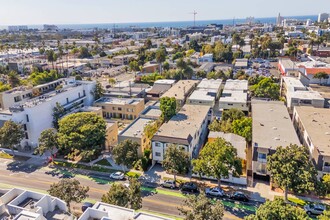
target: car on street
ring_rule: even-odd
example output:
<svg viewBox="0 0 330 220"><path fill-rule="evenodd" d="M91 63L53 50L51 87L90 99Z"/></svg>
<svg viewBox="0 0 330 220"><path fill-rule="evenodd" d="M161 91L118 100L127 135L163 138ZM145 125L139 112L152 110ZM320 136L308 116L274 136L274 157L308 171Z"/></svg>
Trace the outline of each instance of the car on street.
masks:
<svg viewBox="0 0 330 220"><path fill-rule="evenodd" d="M304 209L308 215L319 215L323 214L323 213L325 210L325 206L320 204L309 204L304 206Z"/></svg>
<svg viewBox="0 0 330 220"><path fill-rule="evenodd" d="M250 199L247 195L242 192L238 191L235 192L229 196L230 199L239 201L248 202Z"/></svg>
<svg viewBox="0 0 330 220"><path fill-rule="evenodd" d="M139 177L138 180L141 184L142 185L148 187L156 188L158 186L157 179L153 177L147 175L143 175Z"/></svg>
<svg viewBox="0 0 330 220"><path fill-rule="evenodd" d="M114 172L116 173L111 173L110 176L111 179L120 180L124 180L125 178L125 176L123 172Z"/></svg>
<svg viewBox="0 0 330 220"><path fill-rule="evenodd" d="M161 187L166 188L175 189L176 187L176 182L173 180L166 180L160 184Z"/></svg>
<svg viewBox="0 0 330 220"><path fill-rule="evenodd" d="M181 192L186 192L197 193L199 192L197 184L193 182L187 182L182 184L181 183L180 188Z"/></svg>
<svg viewBox="0 0 330 220"><path fill-rule="evenodd" d="M207 196L216 197L221 197L225 196L225 194L223 190L223 189L216 187L212 188L207 188L205 189L205 193Z"/></svg>

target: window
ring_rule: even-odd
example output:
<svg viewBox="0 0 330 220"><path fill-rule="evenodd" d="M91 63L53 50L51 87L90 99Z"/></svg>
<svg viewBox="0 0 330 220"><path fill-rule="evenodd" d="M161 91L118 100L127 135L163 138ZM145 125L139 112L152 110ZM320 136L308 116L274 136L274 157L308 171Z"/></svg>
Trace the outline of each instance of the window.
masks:
<svg viewBox="0 0 330 220"><path fill-rule="evenodd" d="M122 108L120 107L117 108L119 109L117 110L122 111Z"/></svg>
<svg viewBox="0 0 330 220"><path fill-rule="evenodd" d="M155 142L155 146L158 147L160 147L160 143L159 142Z"/></svg>
<svg viewBox="0 0 330 220"><path fill-rule="evenodd" d="M113 110L116 110L116 107L112 107Z"/></svg>
<svg viewBox="0 0 330 220"><path fill-rule="evenodd" d="M26 124L23 125L23 126L23 127L26 132L27 128Z"/></svg>
<svg viewBox="0 0 330 220"><path fill-rule="evenodd" d="M229 103L228 104L229 106L233 106L233 104Z"/></svg>
<svg viewBox="0 0 330 220"><path fill-rule="evenodd" d="M159 152L155 152L155 156L160 157L161 155L161 153Z"/></svg>
<svg viewBox="0 0 330 220"><path fill-rule="evenodd" d="M265 163L267 161L266 157L268 156L264 153L259 153L258 151L258 161L261 162Z"/></svg>
<svg viewBox="0 0 330 220"><path fill-rule="evenodd" d="M28 134L29 133L25 132L25 139L29 139Z"/></svg>
<svg viewBox="0 0 330 220"><path fill-rule="evenodd" d="M69 99L67 97L66 99L67 103L69 103Z"/></svg>

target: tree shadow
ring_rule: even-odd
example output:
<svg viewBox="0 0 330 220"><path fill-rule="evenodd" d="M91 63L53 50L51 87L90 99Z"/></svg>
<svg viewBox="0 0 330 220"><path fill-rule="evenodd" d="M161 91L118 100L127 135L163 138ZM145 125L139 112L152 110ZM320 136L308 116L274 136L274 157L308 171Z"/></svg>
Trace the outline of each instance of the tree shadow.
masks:
<svg viewBox="0 0 330 220"><path fill-rule="evenodd" d="M35 171L40 169L43 166L34 164L29 164L25 162L19 161L14 161L7 164L7 170L12 172L15 173L22 172L27 173L31 173L35 172Z"/></svg>

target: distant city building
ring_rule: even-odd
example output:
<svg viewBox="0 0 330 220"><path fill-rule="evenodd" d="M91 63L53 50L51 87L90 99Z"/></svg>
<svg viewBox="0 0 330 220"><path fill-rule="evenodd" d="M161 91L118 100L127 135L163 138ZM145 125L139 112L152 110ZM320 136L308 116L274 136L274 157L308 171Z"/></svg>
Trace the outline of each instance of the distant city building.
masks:
<svg viewBox="0 0 330 220"><path fill-rule="evenodd" d="M11 32L16 32L21 31L28 30L28 26L24 25L19 25L21 26L8 26L8 31Z"/></svg>
<svg viewBox="0 0 330 220"><path fill-rule="evenodd" d="M44 30L49 31L57 31L59 28L55 25L50 25L44 24L43 27Z"/></svg>
<svg viewBox="0 0 330 220"><path fill-rule="evenodd" d="M330 14L328 13L320 13L318 16L318 22L324 22L328 20L330 16L329 17Z"/></svg>
<svg viewBox="0 0 330 220"><path fill-rule="evenodd" d="M280 13L279 13L276 20L276 25L279 26L283 26L284 17L281 16Z"/></svg>

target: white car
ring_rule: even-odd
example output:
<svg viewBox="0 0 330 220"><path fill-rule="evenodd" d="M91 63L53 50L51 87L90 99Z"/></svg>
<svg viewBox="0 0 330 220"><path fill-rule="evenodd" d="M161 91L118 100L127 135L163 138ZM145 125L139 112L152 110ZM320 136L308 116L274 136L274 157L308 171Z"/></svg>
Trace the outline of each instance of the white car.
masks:
<svg viewBox="0 0 330 220"><path fill-rule="evenodd" d="M308 215L319 215L323 214L323 213L325 210L325 206L324 206L320 204L308 204L310 205L306 205L305 204L304 209Z"/></svg>
<svg viewBox="0 0 330 220"><path fill-rule="evenodd" d="M126 177L125 176L124 173L120 172L114 172L116 173L111 173L110 176L111 179L122 180Z"/></svg>
<svg viewBox="0 0 330 220"><path fill-rule="evenodd" d="M208 196L219 197L223 197L225 194L223 190L223 189L216 187L214 188L206 188L205 190L205 194Z"/></svg>

